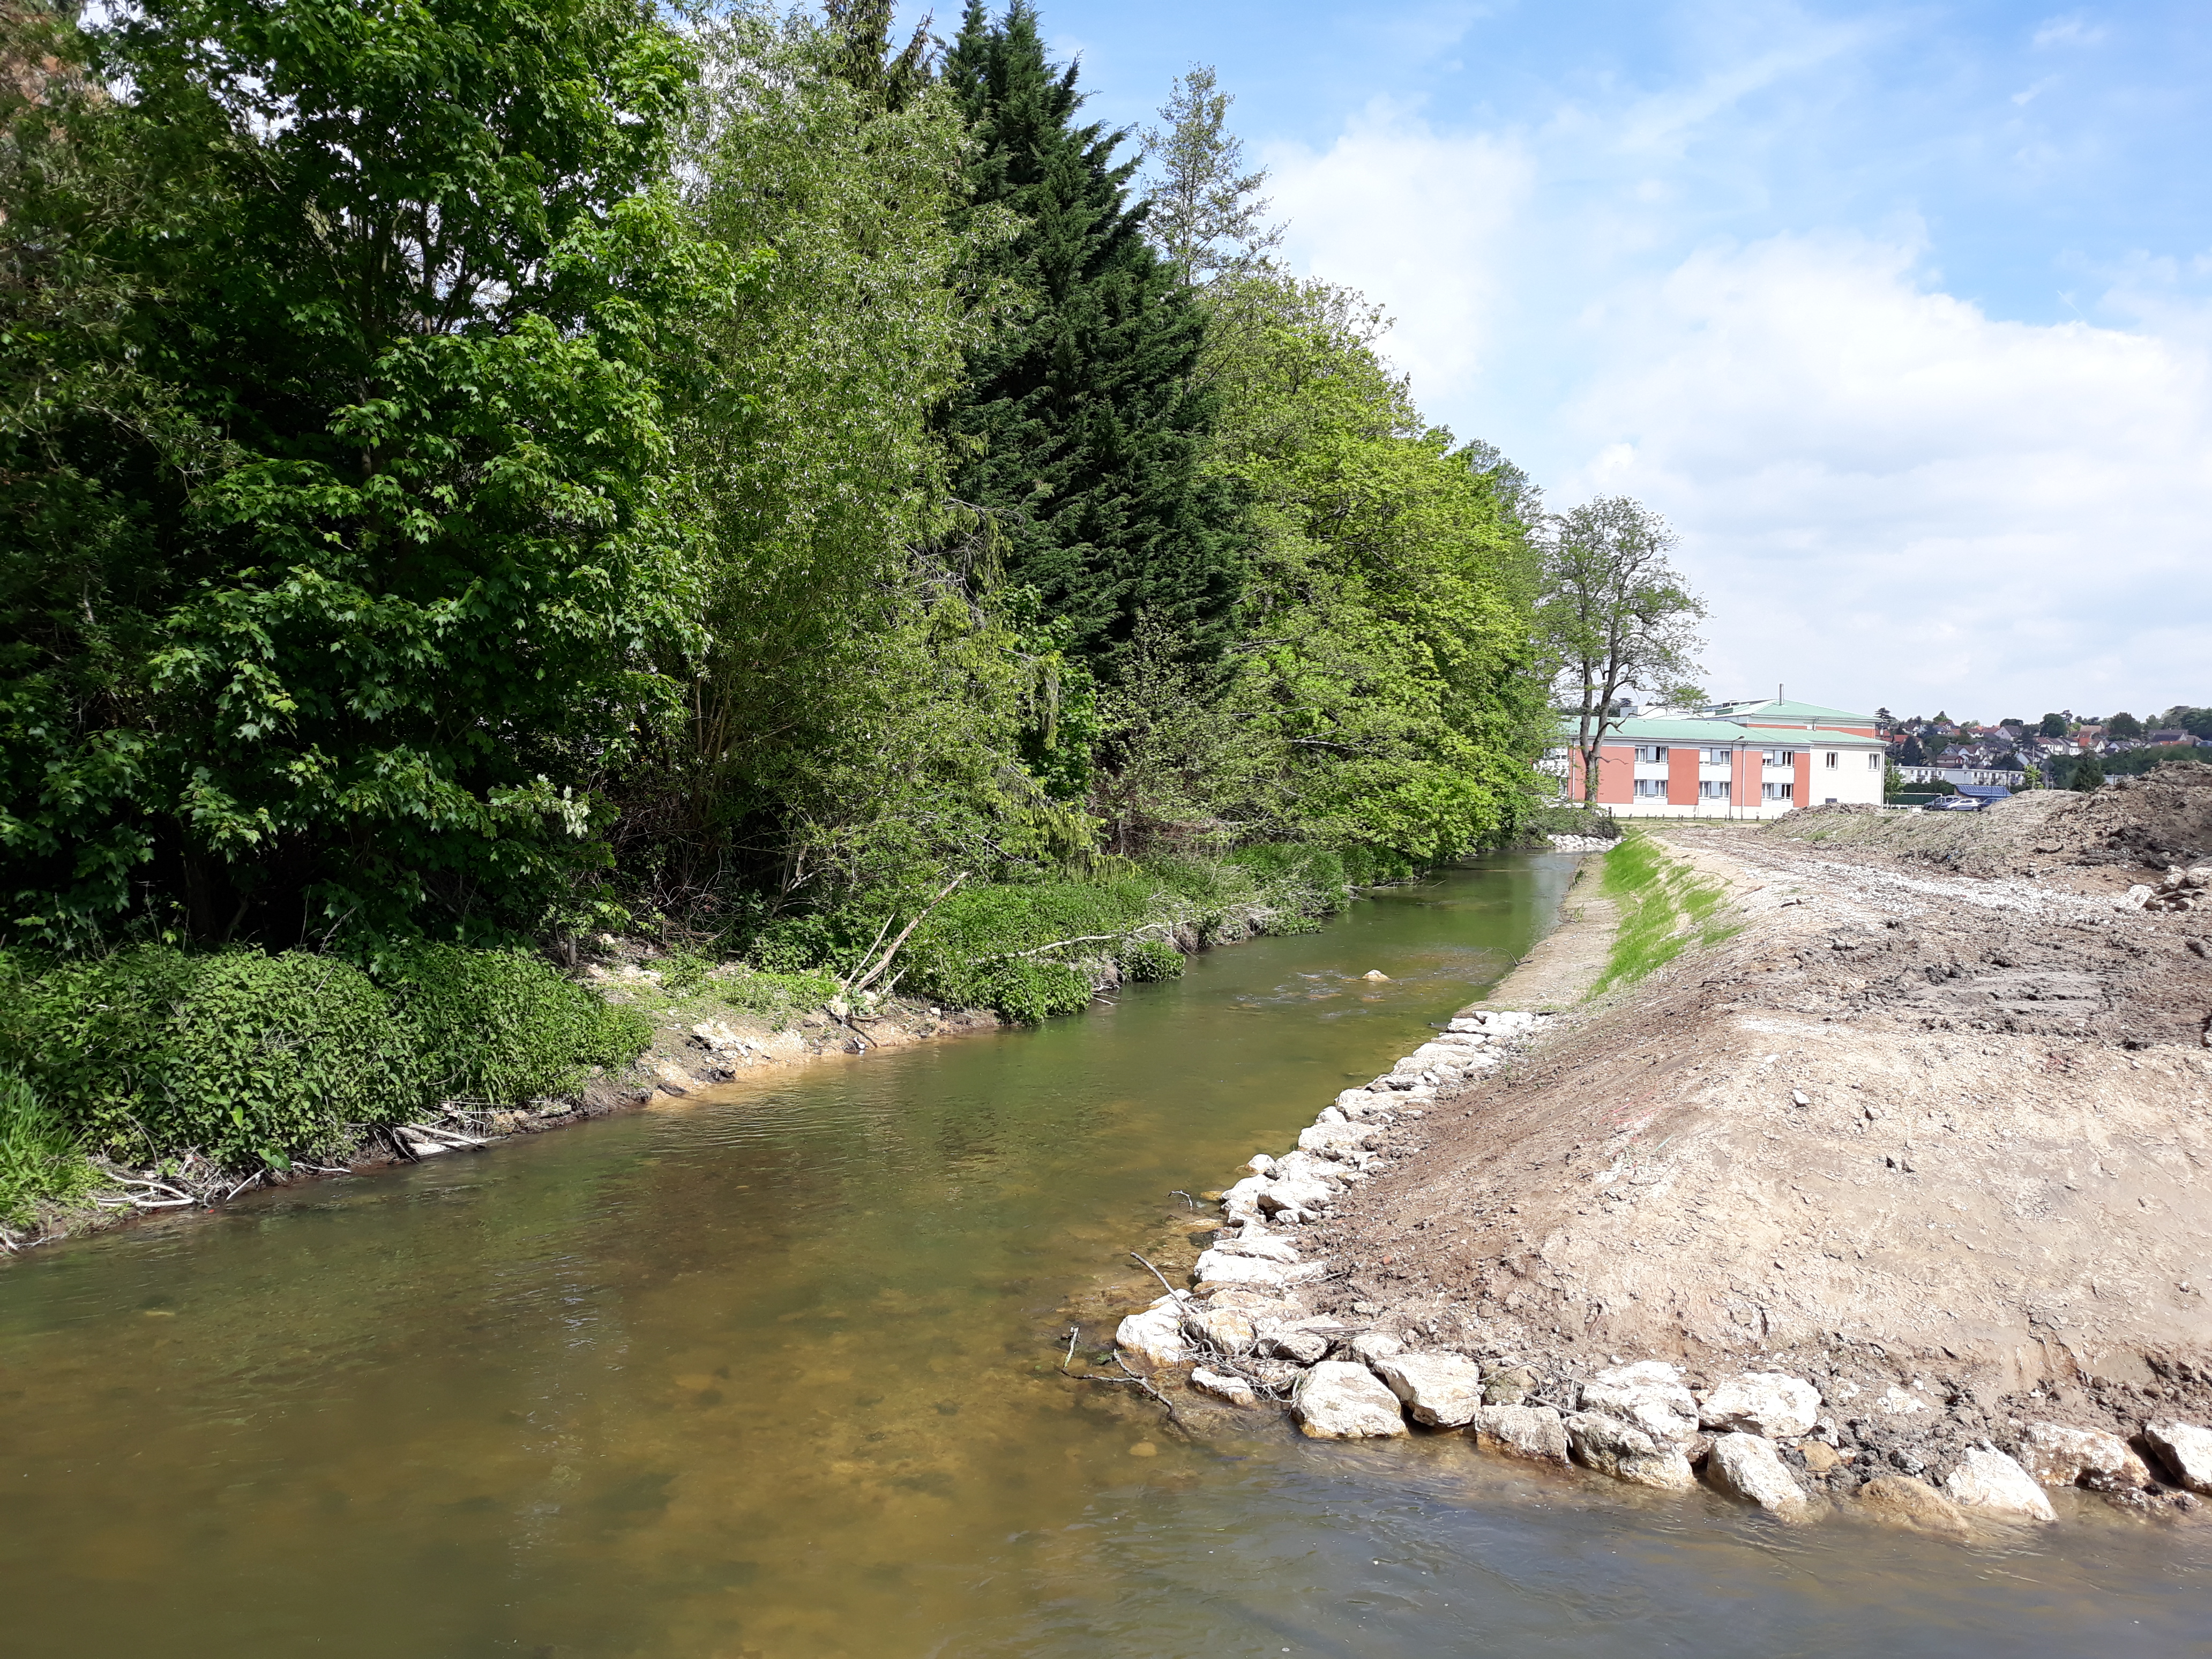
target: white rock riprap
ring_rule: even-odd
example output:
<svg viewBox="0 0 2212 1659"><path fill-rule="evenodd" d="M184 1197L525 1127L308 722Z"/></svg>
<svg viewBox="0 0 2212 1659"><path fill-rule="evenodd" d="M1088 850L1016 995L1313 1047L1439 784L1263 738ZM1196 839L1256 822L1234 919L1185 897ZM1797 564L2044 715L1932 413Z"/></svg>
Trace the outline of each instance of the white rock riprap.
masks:
<svg viewBox="0 0 2212 1659"><path fill-rule="evenodd" d="M2079 1486L2099 1491L2139 1490L2152 1484L2152 1474L2143 1462L2118 1435L2050 1423L2030 1424L2022 1432L2018 1462L2034 1480L2046 1486Z"/></svg>
<svg viewBox="0 0 2212 1659"><path fill-rule="evenodd" d="M1812 1384L1782 1373L1753 1372L1729 1377L1711 1391L1698 1409L1698 1421L1707 1430L1723 1434L1740 1431L1770 1439L1799 1437L1811 1431L1817 1419L1821 1398Z"/></svg>
<svg viewBox="0 0 2212 1659"><path fill-rule="evenodd" d="M1192 1352L1182 1331L1185 1299L1163 1296L1145 1310L1124 1317L1116 1330L1115 1343L1124 1362L1131 1369L1149 1373L1174 1368L1189 1358Z"/></svg>
<svg viewBox="0 0 2212 1659"><path fill-rule="evenodd" d="M2015 1460L1990 1447L1969 1449L1961 1463L1946 1479L1943 1488L1954 1503L1971 1510L2039 1522L2055 1522L2056 1513L2041 1487Z"/></svg>
<svg viewBox="0 0 2212 1659"><path fill-rule="evenodd" d="M1661 1361L1645 1361L1600 1370L1581 1387L1580 1403L1583 1413L1608 1416L1638 1430L1665 1447L1685 1447L1696 1438L1699 1425L1698 1408L1677 1366Z"/></svg>
<svg viewBox="0 0 2212 1659"><path fill-rule="evenodd" d="M1364 1365L1326 1359L1310 1369L1299 1381L1292 1398L1292 1412L1303 1433L1315 1438L1350 1439L1403 1436L1408 1432L1397 1397Z"/></svg>
<svg viewBox="0 0 2212 1659"><path fill-rule="evenodd" d="M1455 1428L1468 1425L1482 1405L1482 1372L1479 1363L1455 1353L1435 1352L1386 1357L1374 1363L1373 1370L1407 1408L1415 1422L1429 1426Z"/></svg>
<svg viewBox="0 0 2212 1659"><path fill-rule="evenodd" d="M2152 1423L2146 1427L2145 1437L2185 1489L2196 1493L2212 1494L2212 1430L2169 1419Z"/></svg>
<svg viewBox="0 0 2212 1659"><path fill-rule="evenodd" d="M1190 1378L1193 1387L1235 1406L1251 1407L1257 1403L1257 1395L1250 1383L1235 1375L1215 1372L1201 1366L1193 1370Z"/></svg>
<svg viewBox="0 0 2212 1659"><path fill-rule="evenodd" d="M1670 1490L1687 1490L1695 1484L1694 1474L1685 1454L1674 1445L1657 1440L1619 1418L1587 1410L1565 1417L1564 1424L1574 1460L1596 1471L1632 1484Z"/></svg>
<svg viewBox="0 0 2212 1659"><path fill-rule="evenodd" d="M1469 1425L1481 1448L1525 1459L1564 1465L1570 1461L1570 1443L1560 1413L1551 1407L1510 1405L1484 1405L1476 1409Z"/></svg>
<svg viewBox="0 0 2212 1659"><path fill-rule="evenodd" d="M1755 1504L1771 1514L1791 1519L1803 1518L1809 1508L1807 1497L1769 1439L1758 1433L1737 1431L1721 1434L1712 1443L1706 1463L1707 1480L1717 1488Z"/></svg>

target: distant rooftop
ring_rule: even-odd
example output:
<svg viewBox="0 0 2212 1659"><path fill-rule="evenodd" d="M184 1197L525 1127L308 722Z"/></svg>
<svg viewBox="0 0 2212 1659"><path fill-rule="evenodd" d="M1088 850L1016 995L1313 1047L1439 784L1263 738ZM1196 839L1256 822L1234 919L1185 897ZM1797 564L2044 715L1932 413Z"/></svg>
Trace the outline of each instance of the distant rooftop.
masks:
<svg viewBox="0 0 2212 1659"><path fill-rule="evenodd" d="M1711 704L1702 712L1711 717L1734 720L1758 720L1811 724L1815 722L1874 726L1877 723L1874 716L1800 702L1779 699L1753 699Z"/></svg>

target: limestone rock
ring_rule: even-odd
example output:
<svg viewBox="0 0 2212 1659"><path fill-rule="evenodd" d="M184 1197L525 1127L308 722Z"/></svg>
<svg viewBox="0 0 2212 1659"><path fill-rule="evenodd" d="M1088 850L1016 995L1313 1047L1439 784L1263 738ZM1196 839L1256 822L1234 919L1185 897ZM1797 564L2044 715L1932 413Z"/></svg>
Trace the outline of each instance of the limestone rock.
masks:
<svg viewBox="0 0 2212 1659"><path fill-rule="evenodd" d="M1267 1330L1258 1338L1257 1350L1261 1355L1310 1365L1320 1360L1328 1352L1329 1343L1328 1338L1312 1331L1289 1328Z"/></svg>
<svg viewBox="0 0 2212 1659"><path fill-rule="evenodd" d="M2140 1490L2152 1484L2150 1471L2141 1458L2116 1435L2050 1423L2030 1424L2022 1433L2019 1462L2032 1477L2045 1486L2080 1486L2099 1491Z"/></svg>
<svg viewBox="0 0 2212 1659"><path fill-rule="evenodd" d="M1253 1351L1257 1335L1254 1320L1248 1314L1233 1307L1208 1306L1191 1309L1185 1313L1182 1323L1186 1334L1229 1355L1243 1355Z"/></svg>
<svg viewBox="0 0 2212 1659"><path fill-rule="evenodd" d="M1218 1237L1211 1249L1227 1255L1242 1255L1286 1264L1298 1261L1298 1251L1292 1241L1281 1236L1248 1228L1238 1235Z"/></svg>
<svg viewBox="0 0 2212 1659"><path fill-rule="evenodd" d="M1404 1343L1396 1337L1382 1331L1369 1331L1353 1338L1348 1345L1349 1351L1360 1364L1372 1367L1382 1360L1405 1352Z"/></svg>
<svg viewBox="0 0 2212 1659"><path fill-rule="evenodd" d="M1972 1449L1946 1480L1945 1487L1950 1497L1962 1507L2042 1522L2056 1521L2055 1511L2040 1487L2021 1466L2008 1455L1991 1449Z"/></svg>
<svg viewBox="0 0 2212 1659"><path fill-rule="evenodd" d="M1194 1387L1236 1406L1250 1407L1255 1404L1257 1397L1252 1385L1241 1377L1199 1367L1191 1371L1190 1382Z"/></svg>
<svg viewBox="0 0 2212 1659"><path fill-rule="evenodd" d="M1567 1434L1559 1413L1551 1407L1513 1405L1485 1405L1476 1409L1469 1424L1479 1446L1515 1456L1564 1465L1569 1461L1570 1449Z"/></svg>
<svg viewBox="0 0 2212 1659"><path fill-rule="evenodd" d="M1582 1411L1565 1417L1563 1422L1575 1461L1596 1471L1630 1483L1663 1489L1686 1490L1694 1485L1694 1477L1686 1455L1671 1443L1657 1440L1620 1418L1598 1412Z"/></svg>
<svg viewBox="0 0 2212 1659"><path fill-rule="evenodd" d="M1303 1130L1298 1136L1298 1149L1337 1159L1379 1145L1385 1132L1379 1125L1340 1122L1336 1123L1316 1123Z"/></svg>
<svg viewBox="0 0 2212 1659"><path fill-rule="evenodd" d="M1698 1421L1705 1429L1721 1433L1740 1431L1770 1439L1798 1437L1812 1431L1820 1402L1818 1391L1809 1383L1782 1373L1756 1372L1729 1377L1712 1390L1698 1410Z"/></svg>
<svg viewBox="0 0 2212 1659"><path fill-rule="evenodd" d="M1539 1381L1536 1373L1527 1366L1513 1366L1492 1370L1486 1377L1484 1388L1484 1403L1492 1406L1520 1406Z"/></svg>
<svg viewBox="0 0 2212 1659"><path fill-rule="evenodd" d="M1189 1351L1182 1329L1183 1304L1177 1298L1162 1297L1146 1310L1125 1317L1117 1328L1115 1340L1125 1363L1133 1370L1149 1372L1171 1368L1188 1357Z"/></svg>
<svg viewBox="0 0 2212 1659"><path fill-rule="evenodd" d="M752 1046L726 1022L718 1020L695 1024L690 1029L690 1035L697 1045L716 1054L743 1054Z"/></svg>
<svg viewBox="0 0 2212 1659"><path fill-rule="evenodd" d="M1902 1475L1881 1475L1867 1482L1856 1493L1859 1503L1876 1518L1921 1530L1957 1534L1966 1531L1965 1517L1958 1507L1923 1482Z"/></svg>
<svg viewBox="0 0 2212 1659"><path fill-rule="evenodd" d="M1387 1357L1374 1363L1373 1370L1407 1407L1415 1422L1438 1427L1459 1427L1469 1422L1481 1404L1481 1370L1478 1363L1455 1353L1436 1352Z"/></svg>
<svg viewBox="0 0 2212 1659"><path fill-rule="evenodd" d="M1408 1433L1397 1398L1365 1366L1340 1361L1322 1361L1306 1372L1299 1381L1292 1399L1292 1410L1302 1431L1310 1437L1346 1439L1401 1436Z"/></svg>
<svg viewBox="0 0 2212 1659"><path fill-rule="evenodd" d="M1270 1155L1264 1153L1256 1153L1248 1161L1245 1166L1250 1175L1264 1180L1273 1178L1276 1172L1276 1160Z"/></svg>
<svg viewBox="0 0 2212 1659"><path fill-rule="evenodd" d="M1222 1201L1225 1213L1233 1220L1255 1220L1261 1215L1260 1199L1261 1194L1270 1189L1271 1177L1255 1173L1238 1181L1224 1193Z"/></svg>
<svg viewBox="0 0 2212 1659"><path fill-rule="evenodd" d="M2169 1419L2147 1425L2145 1437L2173 1473L2179 1484L2191 1492L2212 1493L2212 1430Z"/></svg>
<svg viewBox="0 0 2212 1659"><path fill-rule="evenodd" d="M1717 1488L1754 1504L1770 1513L1793 1519L1803 1516L1808 1508L1806 1496L1768 1439L1758 1433L1738 1431L1723 1433L1713 1441L1706 1465L1707 1478Z"/></svg>
<svg viewBox="0 0 2212 1659"><path fill-rule="evenodd" d="M1333 1195L1331 1189L1319 1180L1277 1180L1262 1189L1257 1197L1262 1212L1277 1215L1289 1211L1306 1215L1315 1213L1328 1203Z"/></svg>
<svg viewBox="0 0 2212 1659"><path fill-rule="evenodd" d="M1677 1448L1689 1444L1698 1431L1698 1408L1675 1366L1662 1361L1645 1361L1600 1371L1582 1386L1581 1412L1612 1417L1646 1434L1662 1445Z"/></svg>

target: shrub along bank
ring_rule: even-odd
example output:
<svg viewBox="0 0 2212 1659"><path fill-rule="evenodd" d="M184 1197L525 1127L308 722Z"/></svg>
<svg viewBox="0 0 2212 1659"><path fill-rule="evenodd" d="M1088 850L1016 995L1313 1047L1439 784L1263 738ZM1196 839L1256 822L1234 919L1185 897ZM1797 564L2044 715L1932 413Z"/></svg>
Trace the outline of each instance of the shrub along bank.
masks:
<svg viewBox="0 0 2212 1659"><path fill-rule="evenodd" d="M595 1067L615 1072L635 1059L653 1035L644 1012L609 1003L530 952L418 944L357 963L311 951L192 951L144 944L79 958L18 948L0 951L0 1223L30 1224L41 1208L80 1202L104 1181L91 1158L150 1170L192 1155L235 1176L349 1155L382 1128L417 1121L452 1103L496 1108L573 1092ZM960 888L917 917L868 908L769 925L741 943L750 973L714 976L715 994L777 1024L830 1000L855 981L908 919L915 927L877 985L1025 1024L1081 1010L1101 984L1176 977L1188 951L1259 934L1309 931L1350 901L1356 886L1408 878L1412 866L1358 851L1267 844L1211 860L1109 860L1087 877ZM704 984L714 952L688 948L662 958L662 982L678 995Z"/></svg>

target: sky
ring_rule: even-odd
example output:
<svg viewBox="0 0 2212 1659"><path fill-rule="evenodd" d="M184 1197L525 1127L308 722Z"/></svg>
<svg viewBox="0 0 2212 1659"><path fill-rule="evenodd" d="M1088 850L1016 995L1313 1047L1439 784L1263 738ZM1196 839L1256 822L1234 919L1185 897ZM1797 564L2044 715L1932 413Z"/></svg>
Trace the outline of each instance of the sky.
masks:
<svg viewBox="0 0 2212 1659"><path fill-rule="evenodd" d="M1246 3L1244 0L1042 0L1042 22L1058 57L1079 59L1092 117L1133 127L1153 121L1176 75L1204 62L1237 98L1231 124L1264 164L1293 267L1367 292L1397 320L1386 346L1431 420L1496 444L1535 478L1554 511L1597 495L1630 495L1662 514L1681 538L1676 562L1709 603L1704 681L1715 696L1788 695L1845 708L1992 719L2212 703L2212 5L2142 0L2124 6L1718 3Z"/></svg>

